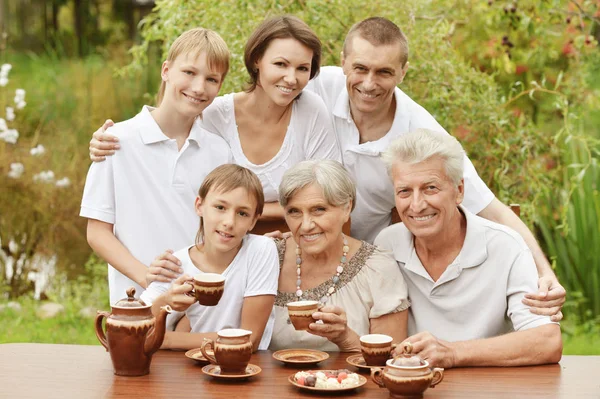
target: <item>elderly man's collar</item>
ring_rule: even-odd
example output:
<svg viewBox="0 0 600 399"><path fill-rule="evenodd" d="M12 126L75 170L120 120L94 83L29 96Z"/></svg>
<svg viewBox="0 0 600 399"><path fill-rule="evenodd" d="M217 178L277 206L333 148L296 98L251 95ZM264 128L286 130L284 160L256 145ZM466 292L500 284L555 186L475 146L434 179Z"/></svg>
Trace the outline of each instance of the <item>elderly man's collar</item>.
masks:
<svg viewBox="0 0 600 399"><path fill-rule="evenodd" d="M481 265L487 258L487 244L486 231L477 216L464 209L462 206L459 206L460 211L466 216L467 226L466 234L463 246L455 260L448 267L450 266L462 269L474 267ZM396 232L402 235L396 242L406 243L394 249L394 255L396 260L404 264L404 268L420 274L424 271L423 265L417 255L414 245L414 237L410 231L404 227Z"/></svg>

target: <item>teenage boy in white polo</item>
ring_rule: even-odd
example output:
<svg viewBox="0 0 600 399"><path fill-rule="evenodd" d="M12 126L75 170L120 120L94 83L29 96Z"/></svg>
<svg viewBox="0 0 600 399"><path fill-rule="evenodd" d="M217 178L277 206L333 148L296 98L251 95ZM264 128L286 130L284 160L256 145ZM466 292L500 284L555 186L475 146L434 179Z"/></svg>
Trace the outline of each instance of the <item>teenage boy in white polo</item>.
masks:
<svg viewBox="0 0 600 399"><path fill-rule="evenodd" d="M411 99L396 86L402 82L408 69L408 42L401 30L392 22L384 18L374 17L355 24L350 30L345 40L342 56L342 67L322 67L319 75L308 84L307 88L319 94L332 114L332 118L341 147L344 164L353 176L357 186L356 205L351 218L352 236L372 242L381 230L390 224L394 205L394 192L385 171L385 167L379 157L390 142L409 131L422 127L446 132L426 110ZM565 291L558 281L534 236L524 223L506 206L499 201L479 177L472 164L465 154L464 162L465 196L463 205L469 211L487 219L506 225L517 231L525 240L534 257L540 278L538 293L529 295L524 300L536 312L553 316L553 321L563 318L560 310L565 298Z"/></svg>
<svg viewBox="0 0 600 399"><path fill-rule="evenodd" d="M553 363L560 361L562 351L561 328L547 316L533 314L522 301L526 293L536 290L537 273L531 253L521 236L509 228L473 214L460 205L464 196L463 163L464 152L456 139L442 132L421 129L406 134L394 141L382 156L389 169L395 191L396 208L403 222L386 228L377 237L375 244L393 252L407 284L411 306L409 314L408 331L409 336L403 343L410 343L413 353L437 367L492 366L511 366Z"/></svg>

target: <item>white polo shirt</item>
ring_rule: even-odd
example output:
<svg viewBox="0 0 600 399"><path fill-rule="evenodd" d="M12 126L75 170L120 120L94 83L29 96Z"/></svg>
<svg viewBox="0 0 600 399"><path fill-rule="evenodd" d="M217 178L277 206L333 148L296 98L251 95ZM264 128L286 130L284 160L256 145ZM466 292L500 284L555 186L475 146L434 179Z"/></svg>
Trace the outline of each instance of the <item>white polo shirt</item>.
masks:
<svg viewBox="0 0 600 399"><path fill-rule="evenodd" d="M277 291L279 272L279 259L277 249L274 241L267 237L250 234L243 239L241 248L229 266L223 271L222 275L225 279L225 285L223 295L216 306L202 306L197 302L190 306L185 312L191 324L191 332L214 332L227 328L240 328L242 311L244 298L263 295L276 295ZM172 283L152 282L140 298L146 303L150 304L171 287ZM191 246L187 246L173 254L181 260L184 273L193 276L202 272L195 266L190 257L189 252ZM274 313L271 312L258 349L267 349L270 342L273 329Z"/></svg>
<svg viewBox="0 0 600 399"><path fill-rule="evenodd" d="M351 236L371 243L380 231L391 223L391 210L395 207L394 190L385 166L379 156L395 138L418 128L423 128L446 132L428 112L399 89L395 88L396 110L391 130L379 140L360 144L360 134L352 118L345 76L341 67L322 67L319 76L311 81L307 87L321 96L332 115L333 123L341 147L344 164L353 177L357 186L356 206L351 216ZM494 200L494 195L478 175L471 161L465 155L464 164L465 198L462 204L476 215Z"/></svg>
<svg viewBox="0 0 600 399"><path fill-rule="evenodd" d="M179 248L193 243L199 227L199 219L195 212L194 203L198 190L206 175L216 167L232 161L230 149L223 139L202 129L196 122L182 148L178 150L176 141L164 135L150 113L150 107L145 107L134 118L116 124L107 131L119 138L121 149L101 163L92 163L87 176L82 202L80 216L113 224L115 235L134 257L144 264L149 265L155 257L168 248ZM134 285L137 296L143 292L141 287L109 265L108 274L111 305L126 296L125 289Z"/></svg>
<svg viewBox="0 0 600 399"><path fill-rule="evenodd" d="M375 240L375 244L392 251L408 286L408 295L411 302L408 325L408 335L426 331L441 339L449 341L461 341L494 337L508 332L524 330L552 323L549 317L536 315L530 312L530 308L522 303L525 293L537 292L538 276L534 260L527 245L519 234L507 227L482 218L461 208L466 217L467 229L464 244L456 259L449 265L437 281L433 280L422 264L416 252L412 233L401 223L390 226L383 230Z"/></svg>

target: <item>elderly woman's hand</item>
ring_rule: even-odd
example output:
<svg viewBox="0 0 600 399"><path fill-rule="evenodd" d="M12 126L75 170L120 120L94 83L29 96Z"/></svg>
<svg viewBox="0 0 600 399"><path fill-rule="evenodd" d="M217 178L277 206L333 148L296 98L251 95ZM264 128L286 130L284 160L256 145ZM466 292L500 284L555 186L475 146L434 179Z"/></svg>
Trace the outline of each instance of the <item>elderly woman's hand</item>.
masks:
<svg viewBox="0 0 600 399"><path fill-rule="evenodd" d="M347 319L345 311L341 307L328 305L322 308L317 312L313 313L312 317L318 322L310 323L308 332L320 336L324 337L339 346L341 351L353 351L360 350L360 345L358 337L347 325Z"/></svg>

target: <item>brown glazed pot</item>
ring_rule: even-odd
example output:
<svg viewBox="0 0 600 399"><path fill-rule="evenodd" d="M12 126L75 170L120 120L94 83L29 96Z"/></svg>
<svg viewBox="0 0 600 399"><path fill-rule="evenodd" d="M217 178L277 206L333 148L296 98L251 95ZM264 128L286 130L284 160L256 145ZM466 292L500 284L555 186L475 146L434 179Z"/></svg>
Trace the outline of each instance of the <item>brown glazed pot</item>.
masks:
<svg viewBox="0 0 600 399"><path fill-rule="evenodd" d="M252 353L252 342L250 341L251 331L240 329L224 329L217 332L218 337L215 343L210 339L205 339L201 347L201 351L205 357L213 364L219 365L223 374L245 374L247 366L250 360ZM214 356L207 352L207 347L212 347L214 352Z"/></svg>
<svg viewBox="0 0 600 399"><path fill-rule="evenodd" d="M444 369L440 368L431 369L425 360L424 365L411 367L403 366L397 366L393 365L394 359L389 359L386 363L385 369L379 368L373 368L371 371L371 377L374 382L382 388L386 388L390 391L390 396L395 398L410 397L420 397L427 388L434 387L442 381Z"/></svg>
<svg viewBox="0 0 600 399"><path fill-rule="evenodd" d="M114 374L122 376L140 376L148 374L152 356L161 346L164 338L165 330L166 315L172 311L169 305L162 307L157 319L151 313L151 305L145 305L143 301L134 298L135 290L132 286L127 291L128 298L122 300L113 305L111 313L98 311L95 321L95 330L98 339L110 354L114 369ZM102 327L102 321L106 317L106 333Z"/></svg>

